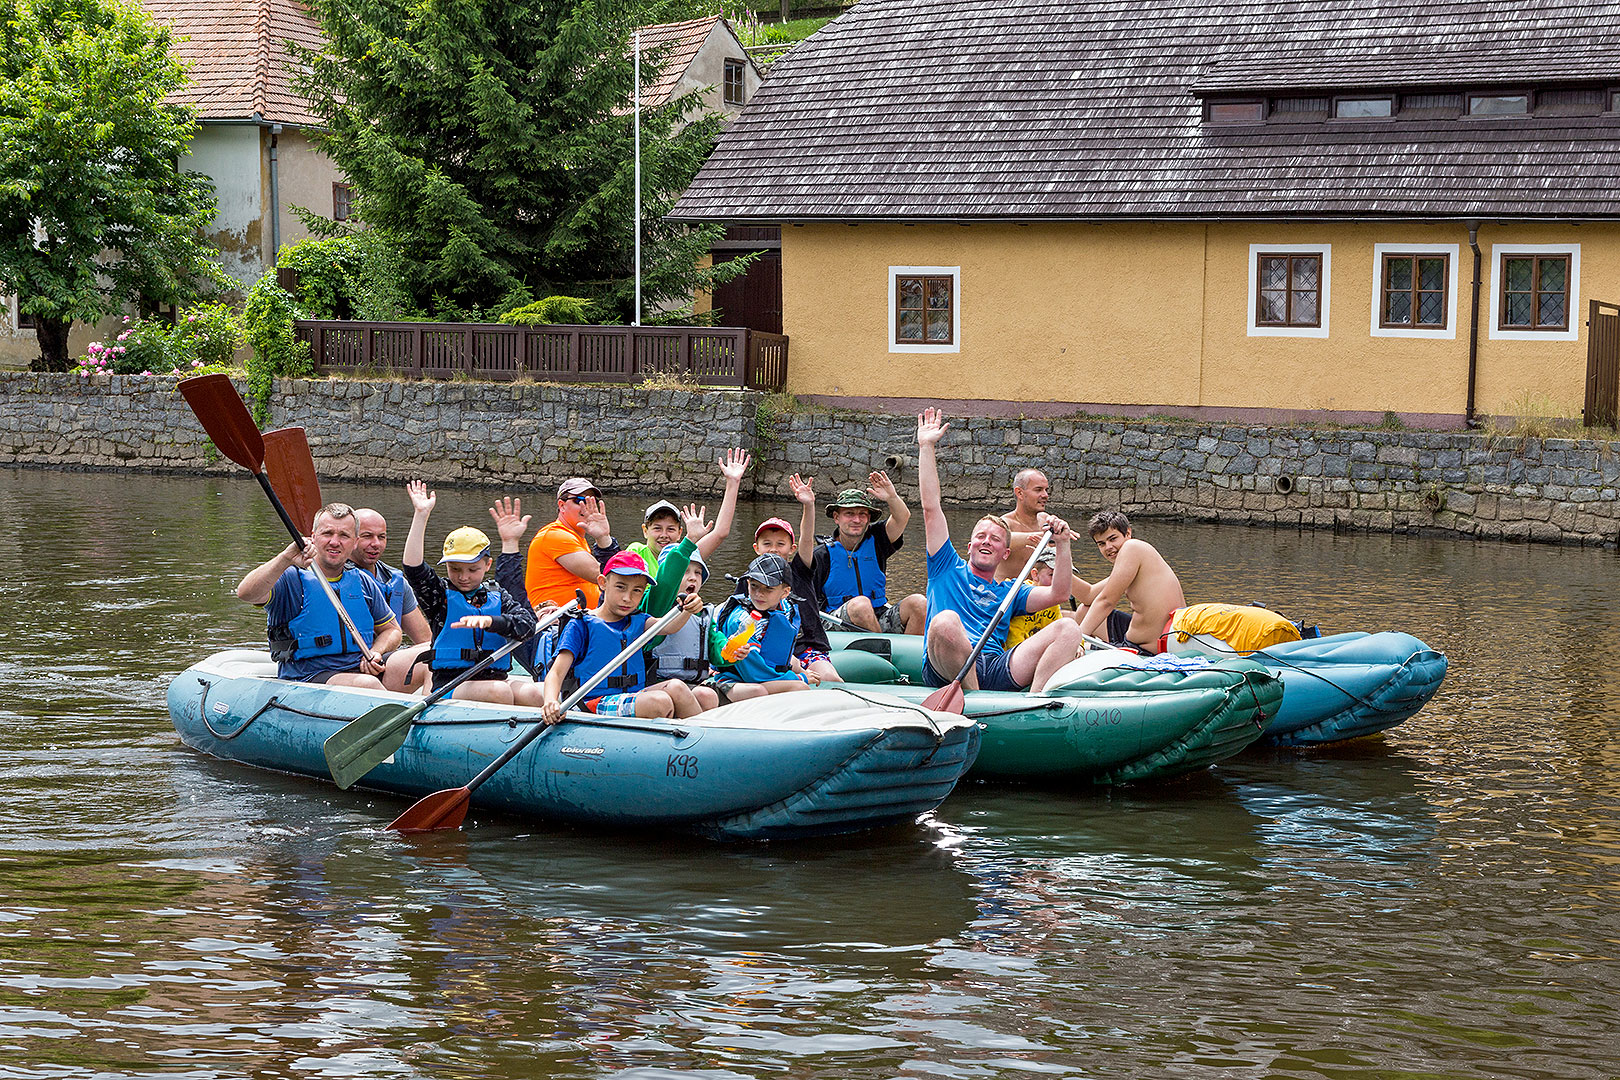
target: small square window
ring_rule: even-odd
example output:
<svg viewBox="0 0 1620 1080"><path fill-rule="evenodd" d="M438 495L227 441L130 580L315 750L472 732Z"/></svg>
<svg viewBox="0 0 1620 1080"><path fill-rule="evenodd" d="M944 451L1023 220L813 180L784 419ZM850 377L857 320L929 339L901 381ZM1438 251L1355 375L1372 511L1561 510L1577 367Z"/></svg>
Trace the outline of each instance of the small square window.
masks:
<svg viewBox="0 0 1620 1080"><path fill-rule="evenodd" d="M723 102L728 105L742 105L746 103L746 63L741 60L728 58L724 62Z"/></svg>
<svg viewBox="0 0 1620 1080"><path fill-rule="evenodd" d="M1507 330L1538 331L1565 331L1569 329L1570 256L1566 254L1550 255L1504 255L1501 264L1502 290L1499 309L1499 328Z"/></svg>
<svg viewBox="0 0 1620 1080"><path fill-rule="evenodd" d="M352 220L353 215L353 194L352 185L345 183L333 183L333 220L340 222Z"/></svg>
<svg viewBox="0 0 1620 1080"><path fill-rule="evenodd" d="M916 276L897 276L896 281L896 320L894 340L895 344L941 346L953 344L954 280L948 275L920 275Z"/></svg>
<svg viewBox="0 0 1620 1080"><path fill-rule="evenodd" d="M1339 98L1334 101L1334 117L1341 119L1390 118L1393 114L1393 99L1389 97L1369 97L1367 98Z"/></svg>
<svg viewBox="0 0 1620 1080"><path fill-rule="evenodd" d="M1267 115L1264 101L1244 101L1242 102L1211 102L1208 106L1208 122L1215 124L1236 123L1250 123L1263 121Z"/></svg>
<svg viewBox="0 0 1620 1080"><path fill-rule="evenodd" d="M1429 254L1386 254L1383 258L1381 277L1380 328L1403 330L1434 330L1446 328L1449 305L1448 289L1450 277L1449 255L1441 253Z"/></svg>
<svg viewBox="0 0 1620 1080"><path fill-rule="evenodd" d="M31 313L22 311L20 305L20 298L16 299L17 309L17 314L15 322L15 326L17 330L36 329L38 324L36 316Z"/></svg>
<svg viewBox="0 0 1620 1080"><path fill-rule="evenodd" d="M1318 254L1263 253L1258 256L1257 267L1255 325L1262 327L1319 327L1321 323L1322 256Z"/></svg>
<svg viewBox="0 0 1620 1080"><path fill-rule="evenodd" d="M1529 94L1512 94L1510 95L1470 95L1468 99L1468 116L1478 116L1523 115L1529 113Z"/></svg>

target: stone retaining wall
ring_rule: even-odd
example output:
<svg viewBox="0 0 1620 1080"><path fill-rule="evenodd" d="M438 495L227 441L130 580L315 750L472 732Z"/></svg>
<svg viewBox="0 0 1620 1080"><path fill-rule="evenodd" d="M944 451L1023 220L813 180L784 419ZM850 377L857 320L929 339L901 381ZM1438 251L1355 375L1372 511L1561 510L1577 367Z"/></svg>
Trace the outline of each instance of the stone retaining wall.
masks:
<svg viewBox="0 0 1620 1080"><path fill-rule="evenodd" d="M1061 509L1077 520L1106 505L1142 516L1352 530L1436 531L1464 537L1614 545L1620 532L1620 456L1609 441L1505 438L1473 434L1076 419L954 418L941 454L943 494L952 501L991 506L1008 504L1012 473L1034 463L1051 476ZM305 427L322 476L345 479L457 481L526 489L544 488L575 472L592 476L606 490L703 494L717 489L714 461L727 445L748 445L762 465L751 477L753 495L790 498L786 477L796 471L814 475L828 495L877 468L888 468L904 491L915 497L914 417L794 407L789 399L744 392L621 387L287 380L278 384L272 426L299 424ZM0 464L225 472L237 467L220 460L169 378L0 373Z"/></svg>

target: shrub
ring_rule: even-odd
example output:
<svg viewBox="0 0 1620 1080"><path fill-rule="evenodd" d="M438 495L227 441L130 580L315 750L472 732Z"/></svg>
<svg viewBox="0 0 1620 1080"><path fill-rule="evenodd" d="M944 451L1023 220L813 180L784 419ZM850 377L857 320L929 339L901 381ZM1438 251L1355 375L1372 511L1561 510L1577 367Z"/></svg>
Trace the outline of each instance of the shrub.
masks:
<svg viewBox="0 0 1620 1080"><path fill-rule="evenodd" d="M321 239L309 238L282 248L276 266L298 271L297 302L306 317L318 319L357 319L369 321L400 321L414 314L404 287L399 284L403 277L400 255L370 231Z"/></svg>
<svg viewBox="0 0 1620 1080"><path fill-rule="evenodd" d="M307 344L297 341L294 335L293 320L301 315L294 298L276 283L274 271L266 271L249 292L242 316L242 324L253 351L246 372L253 414L261 425L269 420L269 402L275 377L305 375L312 371L312 362Z"/></svg>
<svg viewBox="0 0 1620 1080"><path fill-rule="evenodd" d="M134 320L126 315L123 330L110 342L95 342L88 345L86 356L75 370L82 375L101 373L188 375L227 368L242 338L242 332L231 309L225 304L215 303L182 310L176 324L159 319Z"/></svg>
<svg viewBox="0 0 1620 1080"><path fill-rule="evenodd" d="M496 319L499 323L511 325L581 324L590 323L589 309L594 305L587 299L558 295L548 297L504 312Z"/></svg>

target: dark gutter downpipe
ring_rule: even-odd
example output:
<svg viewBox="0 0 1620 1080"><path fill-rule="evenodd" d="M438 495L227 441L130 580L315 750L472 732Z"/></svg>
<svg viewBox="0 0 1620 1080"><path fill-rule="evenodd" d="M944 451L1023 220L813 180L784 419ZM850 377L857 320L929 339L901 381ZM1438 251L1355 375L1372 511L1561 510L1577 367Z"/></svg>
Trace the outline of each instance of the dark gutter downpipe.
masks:
<svg viewBox="0 0 1620 1080"><path fill-rule="evenodd" d="M271 124L270 129L269 158L269 183L271 239L271 263L273 268L278 261L280 244L279 213L278 146L278 138L283 126L279 124Z"/></svg>
<svg viewBox="0 0 1620 1080"><path fill-rule="evenodd" d="M1482 256L1477 240L1480 223L1472 220L1467 222L1470 246L1473 253L1473 270L1469 352L1465 420L1465 428L1476 429L1479 425L1476 415L1476 385L1478 350L1478 319L1480 299Z"/></svg>

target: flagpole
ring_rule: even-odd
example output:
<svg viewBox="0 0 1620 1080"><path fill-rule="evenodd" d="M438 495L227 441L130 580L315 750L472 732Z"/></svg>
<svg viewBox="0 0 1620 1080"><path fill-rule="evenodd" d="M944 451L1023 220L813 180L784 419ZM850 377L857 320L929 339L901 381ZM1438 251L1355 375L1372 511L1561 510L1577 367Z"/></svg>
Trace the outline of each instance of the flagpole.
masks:
<svg viewBox="0 0 1620 1080"><path fill-rule="evenodd" d="M634 33L634 172L634 287L635 297L634 326L641 326L641 205L640 201L641 175L640 88L640 27Z"/></svg>

